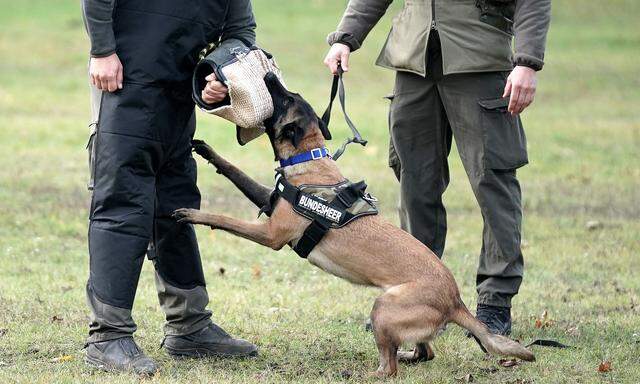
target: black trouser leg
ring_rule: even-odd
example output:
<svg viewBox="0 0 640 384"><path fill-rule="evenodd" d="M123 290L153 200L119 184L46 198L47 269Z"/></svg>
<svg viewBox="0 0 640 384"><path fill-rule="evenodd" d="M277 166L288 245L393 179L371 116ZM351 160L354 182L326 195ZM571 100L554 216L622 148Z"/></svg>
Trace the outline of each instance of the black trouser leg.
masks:
<svg viewBox="0 0 640 384"><path fill-rule="evenodd" d="M135 332L135 324L131 317L131 310L142 265L148 244L151 238L155 189L155 166L154 155L160 152L160 144L149 140L100 131L96 139L98 143L95 159L95 181L89 229L90 276L88 284L89 301L92 312L92 320L90 328L90 342L123 336Z"/></svg>
<svg viewBox="0 0 640 384"><path fill-rule="evenodd" d="M200 194L196 184L197 174L196 163L192 156L191 143L195 128L195 113L183 133L178 138L157 178L154 236L151 255L156 271L156 285L161 306L166 315L165 334L170 335L184 335L196 332L211 323L211 312L206 309L208 298L199 250L193 225L189 224L179 224L170 216L177 208L200 208Z"/></svg>
<svg viewBox="0 0 640 384"><path fill-rule="evenodd" d="M190 142L195 126L193 102L183 95L178 95L179 90L127 83L121 91L102 94L97 132L92 143L93 192L89 231L90 273L87 292L91 315L89 343L130 335L136 328L131 312L142 264L150 243L154 245L153 250L162 305L167 312L167 319L175 332L196 331L208 324L210 314L205 308L208 302L194 230L191 225L177 225L169 216L174 209L185 207L199 208L200 197L196 185L195 164L191 156Z"/></svg>

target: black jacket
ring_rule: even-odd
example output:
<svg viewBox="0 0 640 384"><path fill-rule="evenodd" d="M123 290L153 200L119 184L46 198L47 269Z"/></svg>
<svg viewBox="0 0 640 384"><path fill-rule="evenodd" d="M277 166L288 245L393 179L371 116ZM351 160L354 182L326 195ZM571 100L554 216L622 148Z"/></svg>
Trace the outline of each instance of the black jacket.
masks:
<svg viewBox="0 0 640 384"><path fill-rule="evenodd" d="M237 44L238 39L251 44L255 42L255 21L249 0L83 0L83 12L85 23L91 42L91 56L96 57L104 57L116 52L123 64L125 82L140 83L167 84L188 82L197 63L199 51L211 42L222 42L223 46L229 44Z"/></svg>

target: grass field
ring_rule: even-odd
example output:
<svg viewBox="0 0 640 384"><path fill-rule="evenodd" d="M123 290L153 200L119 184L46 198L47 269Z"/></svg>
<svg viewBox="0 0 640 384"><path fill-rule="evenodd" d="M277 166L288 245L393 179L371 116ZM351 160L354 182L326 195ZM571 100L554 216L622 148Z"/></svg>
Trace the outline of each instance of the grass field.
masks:
<svg viewBox="0 0 640 384"><path fill-rule="evenodd" d="M640 4L637 0L597 2L556 0L545 68L539 79L539 92L534 106L523 115L528 135L531 164L520 171L525 207L523 240L527 271L520 295L514 300L514 337L525 342L538 338L552 338L577 347L563 350L533 346L539 361L506 368L485 357L458 327L452 326L435 342L436 360L426 364L402 367L396 383L463 383L467 374L480 383L640 383L640 73L640 30L637 25ZM82 26L78 0L0 0L0 261L0 383L138 382L133 375L97 373L83 366L82 349L88 322L83 290L88 273L86 237L89 194L85 187L88 174L84 147L88 136L87 40ZM261 357L244 361L202 360L172 361L159 347L163 317L156 300L150 263L145 264L133 313L139 325L137 341L163 368L151 383L210 383L363 381L377 365L377 353L372 336L362 328L377 291L353 286L315 269L287 249L277 253L232 236L199 228L198 232L215 320L233 333L258 343ZM330 79L321 63L326 48L323 37L335 27L346 0L254 0L260 43L277 55L290 87L301 92L320 111L325 107ZM365 150L353 147L340 161L344 174L353 179L364 178L381 201L382 213L396 222L398 186L387 164L387 106L383 96L391 91L393 74L372 65L390 24L389 14L354 58L347 81L350 113L371 143ZM475 309L475 271L481 238L481 218L456 153L451 153L452 183L446 195L450 226L445 262L455 275L467 304ZM265 138L242 148L236 145L230 124L201 115L197 134L266 184L272 182L272 153ZM231 185L200 161L200 184L205 209L251 218L257 212ZM333 133L340 140L348 134L336 114ZM602 361L611 361L611 372L597 372ZM539 329L534 324L545 310L548 321Z"/></svg>

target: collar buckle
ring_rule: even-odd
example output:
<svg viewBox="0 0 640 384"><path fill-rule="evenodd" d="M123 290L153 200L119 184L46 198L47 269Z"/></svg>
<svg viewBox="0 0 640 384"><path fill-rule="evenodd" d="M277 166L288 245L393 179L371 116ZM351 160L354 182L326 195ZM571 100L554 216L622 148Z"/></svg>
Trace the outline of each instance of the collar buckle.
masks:
<svg viewBox="0 0 640 384"><path fill-rule="evenodd" d="M311 154L312 160L314 160L321 159L323 156L322 149L320 148L316 148L311 150Z"/></svg>

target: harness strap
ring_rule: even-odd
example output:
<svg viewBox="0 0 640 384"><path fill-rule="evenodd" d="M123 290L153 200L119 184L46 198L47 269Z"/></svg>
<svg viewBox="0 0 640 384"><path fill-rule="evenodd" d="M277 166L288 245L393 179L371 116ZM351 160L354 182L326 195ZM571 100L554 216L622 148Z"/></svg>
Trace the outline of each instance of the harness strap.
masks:
<svg viewBox="0 0 640 384"><path fill-rule="evenodd" d="M342 190L337 194L335 203L339 202L343 205L345 209L350 207L360 198L367 186L364 181L360 181L360 182L352 184Z"/></svg>
<svg viewBox="0 0 640 384"><path fill-rule="evenodd" d="M353 137L346 140L343 144L332 156L335 161L344 153L348 144L355 143L361 144L362 146L366 146L367 141L363 139L356 127L347 114L345 104L345 92L343 80L343 71L339 62L338 64L338 74L333 76L333 80L329 104L322 117L322 121L328 129L330 121L332 106L336 96L338 93L341 107L345 120L347 124L353 133Z"/></svg>
<svg viewBox="0 0 640 384"><path fill-rule="evenodd" d="M282 173L278 172L275 177L275 186L277 193L287 201L293 205L295 205L297 201L299 190L292 185L288 182L287 182Z"/></svg>
<svg viewBox="0 0 640 384"><path fill-rule="evenodd" d="M293 249L300 257L307 258L308 256L315 247L324 237L331 227L331 224L325 219L314 219L311 223L305 230L301 238Z"/></svg>

